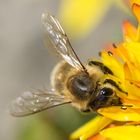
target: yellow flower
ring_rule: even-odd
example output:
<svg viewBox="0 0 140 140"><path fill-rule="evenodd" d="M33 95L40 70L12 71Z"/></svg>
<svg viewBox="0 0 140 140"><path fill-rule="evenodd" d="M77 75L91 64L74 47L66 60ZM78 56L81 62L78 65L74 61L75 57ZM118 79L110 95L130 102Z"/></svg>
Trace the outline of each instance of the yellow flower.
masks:
<svg viewBox="0 0 140 140"><path fill-rule="evenodd" d="M75 39L83 37L90 33L91 29L95 29L96 27L103 18L109 9L114 5L119 7L125 11L128 12L127 4L124 3L127 1L121 0L87 0L63 0L59 11L59 16L62 22L63 27L66 29L69 34L69 36Z"/></svg>
<svg viewBox="0 0 140 140"><path fill-rule="evenodd" d="M98 109L97 112L103 116L98 116L94 119L89 122L71 135L71 139L76 139L80 138L80 140L87 140L85 139L92 140L128 140L139 140L140 138L140 0L131 0L132 10L138 21L138 26L136 29L129 21L125 21L123 25L123 32L124 38L123 42L122 42L117 45L113 44L113 47L109 48L108 49L113 53L110 56L107 50L102 51L101 54L101 58L103 63L107 66L113 71L114 75L105 75L105 79L107 77L118 83L122 90L126 91L126 94L119 93L115 93L120 97L122 104L123 102L123 107L115 106L114 106L103 108Z"/></svg>

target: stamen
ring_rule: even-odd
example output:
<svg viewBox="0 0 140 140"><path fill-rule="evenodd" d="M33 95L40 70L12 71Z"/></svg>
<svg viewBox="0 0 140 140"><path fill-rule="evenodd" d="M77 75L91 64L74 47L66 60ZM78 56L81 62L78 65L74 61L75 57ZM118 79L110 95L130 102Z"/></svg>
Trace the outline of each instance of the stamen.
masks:
<svg viewBox="0 0 140 140"><path fill-rule="evenodd" d="M117 48L116 44L114 43L111 45L115 48Z"/></svg>
<svg viewBox="0 0 140 140"><path fill-rule="evenodd" d="M126 106L122 106L121 109L126 110L128 108Z"/></svg>
<svg viewBox="0 0 140 140"><path fill-rule="evenodd" d="M113 56L113 53L110 51L107 52L109 56Z"/></svg>
<svg viewBox="0 0 140 140"><path fill-rule="evenodd" d="M98 54L101 58L102 53L103 52L99 52Z"/></svg>

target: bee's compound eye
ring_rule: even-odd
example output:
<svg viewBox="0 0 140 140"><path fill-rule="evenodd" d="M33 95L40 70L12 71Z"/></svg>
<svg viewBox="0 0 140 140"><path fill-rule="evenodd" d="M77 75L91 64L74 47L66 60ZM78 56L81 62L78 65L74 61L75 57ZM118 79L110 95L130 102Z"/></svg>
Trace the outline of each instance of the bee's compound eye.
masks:
<svg viewBox="0 0 140 140"><path fill-rule="evenodd" d="M103 95L107 97L112 96L114 92L111 88L104 87L102 90L101 88L100 95Z"/></svg>
<svg viewBox="0 0 140 140"><path fill-rule="evenodd" d="M104 87L99 89L95 92L95 96L92 96L95 98L91 98L91 102L90 100L89 105L91 108L92 109L96 111L100 108L107 107L115 106L119 106L122 105L120 98L116 95L116 93L113 88L114 87L110 88L112 87Z"/></svg>

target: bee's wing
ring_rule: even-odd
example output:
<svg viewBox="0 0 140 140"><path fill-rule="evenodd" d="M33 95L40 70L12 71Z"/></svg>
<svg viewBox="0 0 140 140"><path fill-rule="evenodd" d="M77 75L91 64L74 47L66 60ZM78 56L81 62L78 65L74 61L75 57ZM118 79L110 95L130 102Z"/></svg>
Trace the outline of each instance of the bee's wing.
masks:
<svg viewBox="0 0 140 140"><path fill-rule="evenodd" d="M14 101L12 103L10 106L10 113L14 116L20 117L30 115L44 110L47 109L60 105L68 103L70 103L71 102L67 100L63 97L65 96L58 95L54 93L50 92L46 92L48 93L41 91L37 92L25 92L19 97Z"/></svg>
<svg viewBox="0 0 140 140"><path fill-rule="evenodd" d="M66 61L71 65L77 69L82 71L86 71L85 68L80 61L73 49L66 34L62 28L58 20L53 16L48 13L43 13L42 16L42 22L44 26L45 30L45 31L53 44L54 44L54 47L57 51L62 57L65 61Z"/></svg>

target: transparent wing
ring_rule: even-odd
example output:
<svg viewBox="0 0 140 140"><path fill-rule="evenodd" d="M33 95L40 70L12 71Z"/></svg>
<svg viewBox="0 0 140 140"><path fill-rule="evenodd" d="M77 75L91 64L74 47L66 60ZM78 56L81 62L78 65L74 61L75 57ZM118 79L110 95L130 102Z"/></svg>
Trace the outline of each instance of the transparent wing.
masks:
<svg viewBox="0 0 140 140"><path fill-rule="evenodd" d="M45 31L53 44L54 44L54 46L57 51L62 57L62 58L66 61L71 65L77 69L82 71L86 71L85 68L80 61L73 49L66 34L62 28L58 20L53 16L47 13L43 13L42 16L42 22L44 26L45 30Z"/></svg>
<svg viewBox="0 0 140 140"><path fill-rule="evenodd" d="M19 97L14 101L12 103L10 106L10 113L14 116L20 117L30 115L44 110L47 109L60 105L68 103L70 103L70 101L66 100L65 100L64 96L62 96L55 94L51 92L46 92L48 93L41 91L37 92L25 92Z"/></svg>

